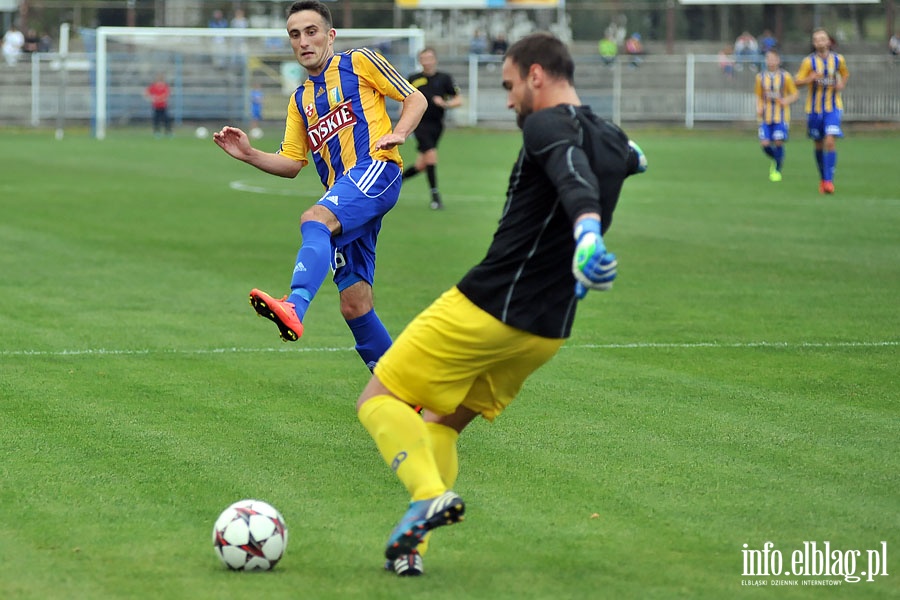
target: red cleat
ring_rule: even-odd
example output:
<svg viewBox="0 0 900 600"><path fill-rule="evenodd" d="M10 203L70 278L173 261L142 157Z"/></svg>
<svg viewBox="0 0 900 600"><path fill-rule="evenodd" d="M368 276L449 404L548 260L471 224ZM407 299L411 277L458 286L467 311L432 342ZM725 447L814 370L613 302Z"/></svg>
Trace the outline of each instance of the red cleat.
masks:
<svg viewBox="0 0 900 600"><path fill-rule="evenodd" d="M835 187L833 181L822 181L822 192L826 194L833 194L835 191Z"/></svg>
<svg viewBox="0 0 900 600"><path fill-rule="evenodd" d="M303 335L303 326L296 314L294 304L286 301L287 295L278 300L257 289L253 289L250 293L249 302L259 315L272 321L278 326L281 338L286 342L291 341L296 341Z"/></svg>
<svg viewBox="0 0 900 600"><path fill-rule="evenodd" d="M819 188L819 192L820 194L824 194L825 193L825 189L824 187L825 183L824 179L823 181L820 181Z"/></svg>

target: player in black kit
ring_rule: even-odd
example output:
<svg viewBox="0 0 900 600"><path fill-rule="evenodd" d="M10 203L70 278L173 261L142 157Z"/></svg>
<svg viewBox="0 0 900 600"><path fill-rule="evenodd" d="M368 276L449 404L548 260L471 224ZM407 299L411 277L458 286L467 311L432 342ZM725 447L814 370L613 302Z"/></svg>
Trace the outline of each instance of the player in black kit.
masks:
<svg viewBox="0 0 900 600"><path fill-rule="evenodd" d="M574 85L574 64L564 43L549 33L535 33L520 39L507 50L502 69L503 86L523 132L523 145L510 177L506 201L496 233L484 259L410 323L378 363L357 404L358 417L373 438L380 453L410 493L410 507L389 537L384 553L399 575L421 574L421 555L430 530L462 520L466 504L452 489L458 474L457 441L459 434L477 415L491 421L513 401L527 377L552 357L570 334L578 300L590 289L610 290L618 267L615 256L606 250L602 235L608 230L625 178L647 169L643 153L617 126L596 116L590 108L581 104ZM414 405L425 406L424 420L413 409Z"/></svg>
<svg viewBox="0 0 900 600"><path fill-rule="evenodd" d="M431 192L430 208L437 210L444 207L438 190L436 170L438 160L437 147L444 128L445 109L459 107L463 101L451 76L447 73L437 70L437 58L434 49L426 47L419 53L418 58L422 70L409 76L408 80L428 99L428 107L414 133L418 144L418 152L415 163L403 172L404 181L422 171L426 172Z"/></svg>

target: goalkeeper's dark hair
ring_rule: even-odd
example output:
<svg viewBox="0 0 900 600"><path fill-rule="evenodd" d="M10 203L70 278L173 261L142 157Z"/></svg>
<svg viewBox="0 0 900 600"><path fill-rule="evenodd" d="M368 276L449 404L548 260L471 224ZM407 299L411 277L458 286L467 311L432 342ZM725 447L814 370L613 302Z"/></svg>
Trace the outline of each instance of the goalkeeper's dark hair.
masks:
<svg viewBox="0 0 900 600"><path fill-rule="evenodd" d="M517 65L522 79L526 78L530 68L534 64L540 65L544 71L554 77L567 80L569 84L574 85L574 62L565 44L558 38L552 34L544 32L536 32L528 35L518 40L509 47L505 56Z"/></svg>
<svg viewBox="0 0 900 600"><path fill-rule="evenodd" d="M327 28L329 29L333 28L333 19L329 8L319 0L301 0L295 2L288 8L287 13L288 17L298 12L306 10L310 10L318 13L323 19Z"/></svg>

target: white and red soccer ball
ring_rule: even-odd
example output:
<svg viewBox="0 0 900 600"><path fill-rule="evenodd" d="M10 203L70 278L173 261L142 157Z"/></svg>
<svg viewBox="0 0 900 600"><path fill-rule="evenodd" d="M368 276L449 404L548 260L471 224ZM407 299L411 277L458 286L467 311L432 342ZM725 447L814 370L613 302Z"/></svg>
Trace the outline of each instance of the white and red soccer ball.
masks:
<svg viewBox="0 0 900 600"><path fill-rule="evenodd" d="M283 516L272 505L260 500L248 499L236 502L225 509L218 518L215 523L212 535L215 552L220 559L229 569L247 571L273 569L283 556L287 543L288 533Z"/></svg>

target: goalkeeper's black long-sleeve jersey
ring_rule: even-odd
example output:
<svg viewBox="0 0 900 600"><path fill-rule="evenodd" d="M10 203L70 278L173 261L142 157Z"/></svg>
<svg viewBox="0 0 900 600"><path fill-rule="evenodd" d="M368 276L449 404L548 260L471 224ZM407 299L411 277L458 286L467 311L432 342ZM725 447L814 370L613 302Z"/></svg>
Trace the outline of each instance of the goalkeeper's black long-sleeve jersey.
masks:
<svg viewBox="0 0 900 600"><path fill-rule="evenodd" d="M505 206L492 242L484 259L467 273L458 284L460 291L479 307L508 325L543 337L566 338L570 335L577 301L574 293L575 281L571 268L575 246L573 223L582 214L596 212L600 214L603 233L609 228L624 180L637 169L637 157L629 147L627 135L614 124L598 117L586 106L561 105L531 113L523 123L523 145L510 177Z"/></svg>

